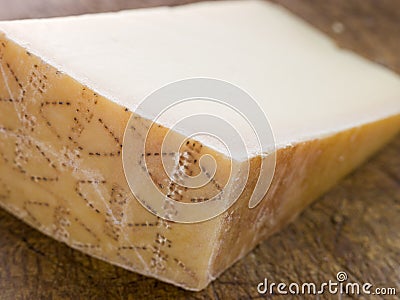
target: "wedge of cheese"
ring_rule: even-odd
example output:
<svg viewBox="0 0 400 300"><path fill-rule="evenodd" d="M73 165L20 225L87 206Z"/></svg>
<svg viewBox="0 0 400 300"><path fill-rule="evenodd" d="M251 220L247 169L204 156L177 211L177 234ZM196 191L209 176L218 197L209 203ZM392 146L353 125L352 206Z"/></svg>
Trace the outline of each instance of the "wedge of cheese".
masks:
<svg viewBox="0 0 400 300"><path fill-rule="evenodd" d="M244 0L202 3L172 8L159 8L62 18L0 22L0 206L44 233L76 249L116 265L192 290L200 290L264 239L288 224L310 203L365 160L400 131L400 78L390 71L336 47L333 42L303 22L277 6L261 1ZM152 213L137 200L126 179L132 170L124 170L122 157L124 133L131 115L144 129L149 121L145 111L137 111L138 104L151 92L171 82L192 77L216 78L237 85L254 97L268 117L276 141L276 168L272 183L264 199L254 208L249 208L249 200L255 187L265 153L250 153L250 170L244 191L236 203L223 213L209 220L190 224L169 221ZM226 153L211 140L191 138L173 156L178 158L176 166L191 174L201 172L199 161L205 154L213 156L219 167L201 192L174 185L173 180L166 175L159 157L162 153L161 144L171 124L161 120L148 137L146 151L142 153L153 181L168 198L185 203L204 202L227 182L229 165L240 164L241 160ZM185 136L185 127L175 133ZM194 111L186 108L187 115ZM136 168L144 167L137 162Z"/></svg>

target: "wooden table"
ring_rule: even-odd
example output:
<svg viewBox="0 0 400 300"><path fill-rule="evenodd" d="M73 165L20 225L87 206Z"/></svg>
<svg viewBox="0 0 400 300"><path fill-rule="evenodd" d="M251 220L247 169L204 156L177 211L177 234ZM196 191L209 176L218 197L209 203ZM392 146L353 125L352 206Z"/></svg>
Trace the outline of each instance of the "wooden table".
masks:
<svg viewBox="0 0 400 300"><path fill-rule="evenodd" d="M121 269L85 255L47 237L0 209L0 299L155 299L159 298L174 299L250 299L259 297L255 286L264 278L277 282L314 282L319 283L335 279L337 271L346 271L351 282L371 282L376 286L396 288L399 296L400 290L400 135L391 144L305 211L300 218L283 231L260 245L250 254L227 271L202 292L191 293L167 284ZM303 0L276 0L328 34L342 47L351 49L400 73L400 3L396 1L360 0L356 1L340 0L321 1ZM94 1L86 0L0 0L0 19L9 19L52 16L116 10L165 4L173 5L195 1L191 0L118 0L113 1L103 0ZM283 296L274 296L273 299L290 299ZM333 299L328 295L322 295L320 299Z"/></svg>

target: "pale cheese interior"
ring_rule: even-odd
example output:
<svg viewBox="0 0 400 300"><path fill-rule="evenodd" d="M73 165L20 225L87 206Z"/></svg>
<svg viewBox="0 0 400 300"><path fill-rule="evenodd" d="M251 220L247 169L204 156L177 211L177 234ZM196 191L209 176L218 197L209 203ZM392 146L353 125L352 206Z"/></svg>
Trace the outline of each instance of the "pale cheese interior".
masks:
<svg viewBox="0 0 400 300"><path fill-rule="evenodd" d="M270 120L278 146L284 146L328 134L400 113L400 79L395 74L348 51L339 49L324 35L278 6L263 1L247 0L195 4L171 8L144 9L104 14L42 20L17 21L0 23L0 31L49 63L104 96L132 110L148 94L170 82L190 77L208 77L226 80L244 89L258 101ZM200 138L200 141L223 152L220 147ZM169 126L168 120L163 120L162 125ZM185 135L185 127L180 131Z"/></svg>

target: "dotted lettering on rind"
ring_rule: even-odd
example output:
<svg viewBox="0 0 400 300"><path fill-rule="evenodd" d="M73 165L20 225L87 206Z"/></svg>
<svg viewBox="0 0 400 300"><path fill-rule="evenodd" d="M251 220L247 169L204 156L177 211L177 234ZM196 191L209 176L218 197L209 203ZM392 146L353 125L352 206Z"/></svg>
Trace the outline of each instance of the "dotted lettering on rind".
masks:
<svg viewBox="0 0 400 300"><path fill-rule="evenodd" d="M31 62L31 68L26 77L20 76L11 60L6 62L7 41L0 41L0 64L4 72L0 74L0 80L13 87L11 96L0 89L0 114L3 107L15 109L19 121L12 126L5 126L0 118L0 168L7 168L14 171L40 190L46 192L53 200L39 199L25 199L15 213L34 226L49 234L55 238L87 253L94 253L101 258L101 250L106 238L110 238L119 245L114 249L119 264L135 269L141 268L140 262L127 257L127 251L138 257L144 253L143 258L153 272L158 273L177 266L194 281L198 280L195 273L180 259L171 255L170 251L173 247L173 223L150 215L148 221L136 221L132 219L126 219L126 211L133 198L128 187L124 187L110 178L100 179L86 178L74 179L72 191L77 198L70 199L54 192L58 186L63 186L67 172L79 172L79 161L101 158L117 159L121 156L122 138L100 113L99 104L104 99L83 86L80 98L69 98L49 99L48 92L58 81L66 79L64 74L49 67L32 54L24 51L24 65L25 69ZM115 151L88 150L80 140L82 134L89 125L102 129L105 136L109 136L115 144ZM76 199L80 199L92 213L105 221L101 232L88 220L83 220L74 210L72 205ZM154 241L147 245L134 245L126 239L126 235L135 234L136 230L147 231ZM6 207L13 196L13 189L0 177L0 205ZM67 133L59 131L54 123L57 119L56 113L64 113L72 116ZM100 188L107 204L102 206L101 200L87 196L84 190L88 186L94 188ZM88 236L88 241L78 241L75 236L70 234L72 227L77 227ZM171 194L180 195L186 191L160 181L157 186L170 189ZM42 161L40 173L32 173L29 166L33 159ZM53 145L35 138L46 131L55 141ZM190 171L187 164L196 164L196 160L183 157L179 160L185 170ZM50 227L42 222L40 214L34 214L38 211L45 211L51 223ZM187 152L199 153L200 145L191 144ZM145 155L158 157L167 154L156 152ZM11 140L13 152L6 151L4 145L10 146ZM128 108L122 108L123 113L131 114ZM58 149L58 145L63 145L63 149ZM69 175L68 180L74 178ZM168 153L172 156L177 153Z"/></svg>

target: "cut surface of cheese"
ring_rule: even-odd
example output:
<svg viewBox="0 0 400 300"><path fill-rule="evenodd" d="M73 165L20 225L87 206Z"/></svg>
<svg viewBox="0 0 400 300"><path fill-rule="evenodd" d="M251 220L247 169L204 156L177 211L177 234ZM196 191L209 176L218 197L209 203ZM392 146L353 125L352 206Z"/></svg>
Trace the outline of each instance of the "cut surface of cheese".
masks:
<svg viewBox="0 0 400 300"><path fill-rule="evenodd" d="M277 6L261 1L245 0L202 3L170 8L159 8L62 18L0 22L0 205L34 227L74 248L119 266L193 290L200 290L264 239L288 224L310 203L365 160L400 131L400 78L385 68L367 61L350 52L336 48L333 42L303 22ZM250 147L248 161L250 165L249 177L237 202L225 212L210 220L194 224L176 223L157 217L139 203L129 187L124 173L122 156L124 134L130 118L136 118L138 137L148 129L150 116L146 110L137 110L142 100L155 90L171 82L192 77L215 78L229 82L247 91L257 102L268 117L276 142L276 165L274 177L267 194L258 206L250 210L248 203L257 181L261 163L265 159L245 136L245 143ZM196 174L202 171L199 161L205 155L212 156L219 167L207 184L193 191L177 184L166 174L161 160L162 142L173 125L172 119L163 118L151 131L146 140L146 151L142 153L151 178L162 193L174 200L185 203L204 202L220 192L228 180L232 163L223 145L203 137L191 138L190 134L198 125L195 121L177 129L177 134L189 138L179 151L170 155L177 158L175 167L188 174ZM197 106L186 106L174 114L190 114L209 105L200 102ZM233 157L240 164L244 157ZM137 163L137 168L143 168L142 161Z"/></svg>
<svg viewBox="0 0 400 300"><path fill-rule="evenodd" d="M133 110L148 94L170 82L193 77L208 77L226 80L249 92L259 103L268 116L276 136L277 144L283 146L323 134L327 134L388 116L399 111L399 80L382 67L370 63L348 51L339 50L332 41L280 8L261 1L250 0L224 3L199 3L176 8L161 8L136 10L96 15L38 20L13 21L2 23L2 30L6 32L8 37L56 68L109 99ZM243 17L245 22L238 24ZM163 125L171 125L166 121Z"/></svg>

